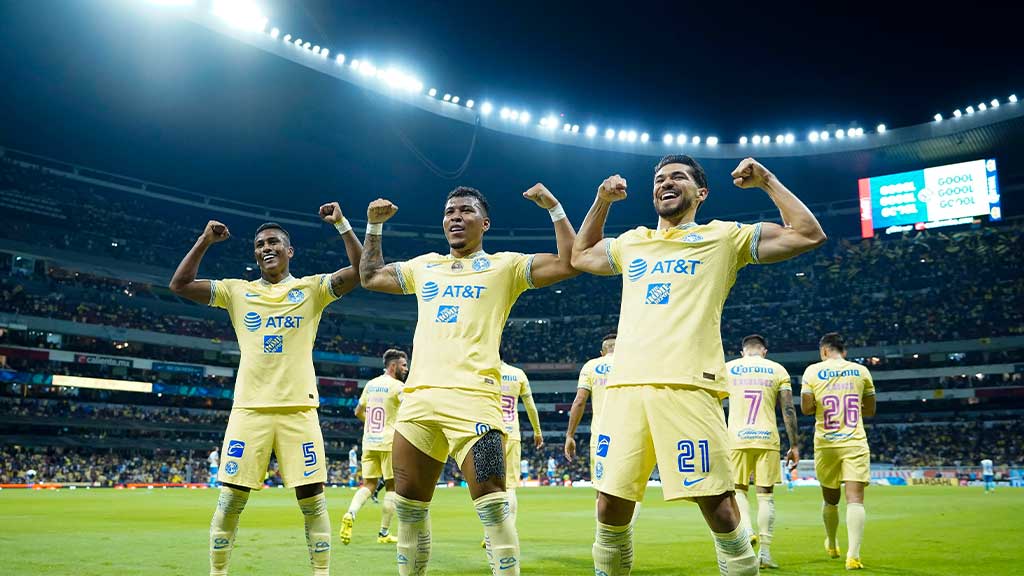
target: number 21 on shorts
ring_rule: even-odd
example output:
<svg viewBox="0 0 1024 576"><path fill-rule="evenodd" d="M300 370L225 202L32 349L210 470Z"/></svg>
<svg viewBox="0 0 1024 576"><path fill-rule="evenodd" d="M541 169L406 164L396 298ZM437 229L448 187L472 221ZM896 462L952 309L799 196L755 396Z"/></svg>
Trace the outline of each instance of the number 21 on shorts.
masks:
<svg viewBox="0 0 1024 576"><path fill-rule="evenodd" d="M700 473L707 474L710 470L709 445L708 440L703 439L696 442L696 451L694 441L690 440L680 440L677 444L677 449L679 452L677 459L678 471L681 473L693 473L697 471L697 466L694 461L699 458Z"/></svg>

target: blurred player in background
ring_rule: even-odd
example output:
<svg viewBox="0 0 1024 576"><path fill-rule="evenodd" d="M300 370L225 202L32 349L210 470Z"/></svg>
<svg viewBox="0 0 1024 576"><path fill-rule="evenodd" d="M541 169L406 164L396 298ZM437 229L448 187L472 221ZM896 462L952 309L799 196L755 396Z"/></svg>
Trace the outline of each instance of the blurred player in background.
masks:
<svg viewBox="0 0 1024 576"><path fill-rule="evenodd" d="M554 485L556 481L557 469L557 463L553 455L548 458L546 465L546 473L549 485Z"/></svg>
<svg viewBox="0 0 1024 576"><path fill-rule="evenodd" d="M400 576L426 573L431 547L429 508L437 481L450 454L465 475L474 506L487 534L487 554L492 573L519 575L519 542L506 491L505 438L501 406L499 341L512 306L526 289L547 286L579 274L571 267L571 248L575 233L556 198L540 183L522 195L549 212L554 227L558 254L485 253L482 240L491 223L487 199L476 188L458 187L448 195L441 224L450 248L447 255L432 253L385 266L381 245L383 223L395 214L397 207L382 198L371 203L367 211L366 257L361 262L361 279L365 288L386 293L417 295L418 317L414 338L415 357L406 386L395 433L393 450L396 481L396 510L399 520L398 564Z"/></svg>
<svg viewBox="0 0 1024 576"><path fill-rule="evenodd" d="M994 474L994 465L992 460L986 458L981 461L985 493L987 494L995 491Z"/></svg>
<svg viewBox="0 0 1024 576"><path fill-rule="evenodd" d="M759 562L743 529L733 494L734 480L729 453L729 440L721 401L727 394L720 324L722 308L739 270L748 264L780 262L817 247L827 238L809 209L762 165L747 157L730 175L739 188L761 187L779 209L783 225L766 222L750 225L718 221L696 224L695 215L710 193L703 167L688 155L665 156L654 169L652 200L659 219L656 231L641 226L609 240L602 233L611 204L626 197L626 180L617 175L603 181L573 247L573 267L596 275L622 275L622 297L615 360L599 422L596 456L604 474L596 480L599 494L597 530L593 551L596 572L613 576L631 573L633 550L631 519L636 502L641 501L653 468L658 465L665 500L689 499L696 502L712 532L721 573L735 576L759 573Z"/></svg>
<svg viewBox="0 0 1024 576"><path fill-rule="evenodd" d="M402 388L408 374L408 361L406 352L390 348L383 355L385 373L368 381L364 387L355 411L356 417L364 422L362 469L362 486L357 490L341 523L340 538L344 545L350 544L356 515L376 488L379 480L383 480L387 489L385 496L377 542L384 544L397 542L397 538L390 534L390 525L394 509L394 476L392 462L392 444L394 433L394 425L400 404Z"/></svg>
<svg viewBox="0 0 1024 576"><path fill-rule="evenodd" d="M793 469L799 461L797 420L789 374L782 365L766 359L767 349L765 338L756 334L747 336L741 341L742 357L726 363L726 375L730 397L728 420L728 429L732 444L731 458L735 474L736 499L741 518L741 525L752 534L752 542L760 541L759 558L761 568L778 568L771 556L770 550L775 522L774 484L781 480L780 461L780 444L776 416L776 404L781 408L790 447L786 455L787 469ZM756 489L758 504L758 522L759 538L755 537L751 526L747 493L752 476Z"/></svg>
<svg viewBox="0 0 1024 576"><path fill-rule="evenodd" d="M846 345L842 336L834 332L823 335L819 344L821 362L810 365L804 372L801 390L801 411L806 415L814 415L816 420L814 444L816 474L821 486L824 501L822 514L826 532L825 548L830 558L840 557L837 533L839 520L838 511L841 484L845 484L847 507L846 515L848 538L846 569L863 569L860 552L865 523L864 492L870 481L870 453L862 417L873 417L876 412L875 389L871 375L866 367L846 360Z"/></svg>
<svg viewBox="0 0 1024 576"><path fill-rule="evenodd" d="M196 280L199 264L210 246L231 237L227 225L211 220L174 272L169 288L176 294L202 304L223 308L228 311L241 352L234 391L233 405L226 430L218 478L222 485L218 502L210 527L210 576L226 576L240 516L252 489L261 490L272 453L276 455L285 486L293 488L304 518L309 557L314 576L325 576L329 573L331 529L324 492L327 470L323 439L317 412L319 401L312 352L321 315L327 306L359 285L358 267L363 249L336 202L320 206L320 219L334 226L342 236L350 265L331 273L295 278L290 274L290 262L296 252L285 229L274 222L257 227L252 252L261 272L260 280Z"/></svg>
<svg viewBox="0 0 1024 576"><path fill-rule="evenodd" d="M355 487L358 483L358 475L360 463L357 445L352 445L348 453L349 480L348 483L349 487Z"/></svg>
<svg viewBox="0 0 1024 576"><path fill-rule="evenodd" d="M209 475L208 482L208 487L216 487L217 483L217 477L220 457L219 456L218 448L214 447L207 458L208 462Z"/></svg>

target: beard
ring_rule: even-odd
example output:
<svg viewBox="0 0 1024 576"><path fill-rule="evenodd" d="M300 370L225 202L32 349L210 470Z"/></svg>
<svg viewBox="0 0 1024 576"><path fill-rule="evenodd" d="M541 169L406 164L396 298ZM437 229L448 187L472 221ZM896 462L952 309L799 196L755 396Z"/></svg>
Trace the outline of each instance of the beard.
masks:
<svg viewBox="0 0 1024 576"><path fill-rule="evenodd" d="M694 198L687 196L685 193L680 196L680 201L677 207L673 208L662 207L660 203L655 202L655 209L659 217L670 219L681 216L691 209L690 208L694 206L695 200Z"/></svg>

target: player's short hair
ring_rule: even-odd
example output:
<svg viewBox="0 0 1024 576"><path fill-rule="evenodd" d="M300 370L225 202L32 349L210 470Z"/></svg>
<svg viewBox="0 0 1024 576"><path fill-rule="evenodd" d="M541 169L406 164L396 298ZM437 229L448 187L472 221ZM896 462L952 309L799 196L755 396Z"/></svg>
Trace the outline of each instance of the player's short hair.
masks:
<svg viewBox="0 0 1024 576"><path fill-rule="evenodd" d="M468 197L475 198L483 208L485 217L489 217L489 204L485 196L477 189L466 186L458 186L449 193L445 201L458 197Z"/></svg>
<svg viewBox="0 0 1024 576"><path fill-rule="evenodd" d="M754 343L759 344L763 347L767 349L767 345L766 340L762 335L758 334L752 334L744 337L741 341L741 347L744 348L749 344Z"/></svg>
<svg viewBox="0 0 1024 576"><path fill-rule="evenodd" d="M822 336L819 342L819 347L832 349L839 352L844 353L846 352L846 344L844 338L837 332L831 332Z"/></svg>
<svg viewBox="0 0 1024 576"><path fill-rule="evenodd" d="M613 340L617 338L617 333L614 331L612 331L603 336L601 340L602 343L609 340Z"/></svg>
<svg viewBox="0 0 1024 576"><path fill-rule="evenodd" d="M383 361L386 368L391 362L399 360L403 358L407 358L407 354L403 351L398 349L388 349L383 355Z"/></svg>
<svg viewBox="0 0 1024 576"><path fill-rule="evenodd" d="M673 164L677 163L686 165L691 167L694 180L699 188L707 188L707 182L706 175L702 166L695 159L688 155L681 154L675 155L666 155L661 159L655 168L655 174L663 167L668 164Z"/></svg>
<svg viewBox="0 0 1024 576"><path fill-rule="evenodd" d="M290 243L290 235L284 227L278 223L274 222L267 222L260 225L256 230L255 235L257 235L261 232L265 230L272 229L276 229L281 231Z"/></svg>

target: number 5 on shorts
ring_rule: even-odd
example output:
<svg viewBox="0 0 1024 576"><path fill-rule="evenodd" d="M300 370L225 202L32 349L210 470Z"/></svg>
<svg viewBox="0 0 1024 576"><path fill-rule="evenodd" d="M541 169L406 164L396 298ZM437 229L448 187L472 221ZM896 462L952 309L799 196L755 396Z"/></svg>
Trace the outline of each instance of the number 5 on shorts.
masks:
<svg viewBox="0 0 1024 576"><path fill-rule="evenodd" d="M312 466L317 463L317 456L315 452L314 443L312 442L308 442L301 445L304 457L304 463L306 467Z"/></svg>

